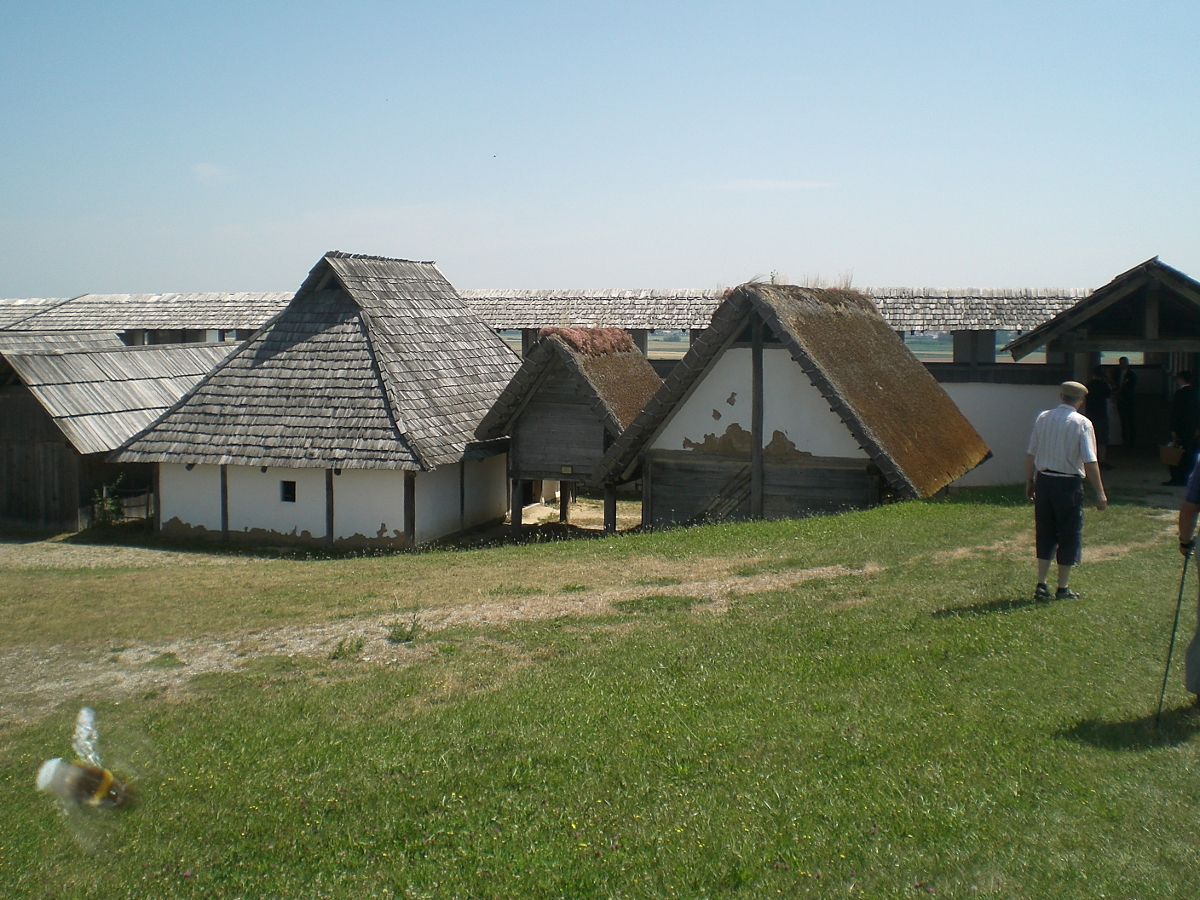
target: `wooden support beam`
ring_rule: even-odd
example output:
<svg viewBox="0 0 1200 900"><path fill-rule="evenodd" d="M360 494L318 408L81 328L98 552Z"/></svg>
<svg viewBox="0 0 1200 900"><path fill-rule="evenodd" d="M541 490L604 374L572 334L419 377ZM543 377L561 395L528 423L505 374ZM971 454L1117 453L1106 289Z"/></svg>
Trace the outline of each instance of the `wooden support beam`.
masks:
<svg viewBox="0 0 1200 900"><path fill-rule="evenodd" d="M649 331L645 329L632 329L627 332L631 335L633 342L643 356L648 356L648 337Z"/></svg>
<svg viewBox="0 0 1200 900"><path fill-rule="evenodd" d="M616 532L617 528L617 509L616 486L613 484L606 484L604 495L604 530L606 534L612 534Z"/></svg>
<svg viewBox="0 0 1200 900"><path fill-rule="evenodd" d="M416 543L415 539L416 527L415 519L416 501L416 474L412 472L405 472L404 493L404 530L406 546L414 547Z"/></svg>
<svg viewBox="0 0 1200 900"><path fill-rule="evenodd" d="M752 321L752 373L751 474L750 515L752 519L761 519L763 515L764 460L763 454L764 412L763 336L763 321L758 315L754 315Z"/></svg>
<svg viewBox="0 0 1200 900"><path fill-rule="evenodd" d="M522 337L522 358L526 357L538 340L539 329L522 329L521 333Z"/></svg>
<svg viewBox="0 0 1200 900"><path fill-rule="evenodd" d="M229 515L228 492L227 465L220 465L220 495L221 517L221 536L223 541L229 541Z"/></svg>
<svg viewBox="0 0 1200 900"><path fill-rule="evenodd" d="M652 506L652 465L650 456L643 457L641 472L642 476L641 523L643 533L652 528L653 517Z"/></svg>
<svg viewBox="0 0 1200 900"><path fill-rule="evenodd" d="M1145 298L1145 308L1144 335L1147 340L1157 340L1159 336L1160 290L1160 282L1151 279L1147 286Z"/></svg>
<svg viewBox="0 0 1200 900"><path fill-rule="evenodd" d="M570 518L570 507L571 495L573 486L572 482L561 481L559 489L560 499L559 521L563 524L569 524Z"/></svg>
<svg viewBox="0 0 1200 900"><path fill-rule="evenodd" d="M1191 353L1200 352L1200 339L1171 339L1147 340L1139 338L1102 337L1076 341L1072 348L1080 352L1119 351L1165 353Z"/></svg>
<svg viewBox="0 0 1200 900"><path fill-rule="evenodd" d="M326 543L331 548L335 543L334 521L334 474L333 469L325 469L325 509Z"/></svg>
<svg viewBox="0 0 1200 900"><path fill-rule="evenodd" d="M512 479L510 526L513 538L521 537L524 496L524 482L519 479Z"/></svg>
<svg viewBox="0 0 1200 900"><path fill-rule="evenodd" d="M459 532L464 531L466 527L466 511L465 460L460 460L459 469Z"/></svg>

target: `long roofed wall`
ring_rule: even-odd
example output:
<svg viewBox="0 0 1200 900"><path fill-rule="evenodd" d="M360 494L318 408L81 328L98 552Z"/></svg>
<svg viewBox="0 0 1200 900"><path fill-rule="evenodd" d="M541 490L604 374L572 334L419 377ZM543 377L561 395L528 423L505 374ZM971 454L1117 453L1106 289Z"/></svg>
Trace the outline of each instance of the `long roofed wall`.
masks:
<svg viewBox="0 0 1200 900"><path fill-rule="evenodd" d="M284 308L293 296L290 292L193 292L187 293L86 294L64 300L49 302L32 314L6 324L0 319L0 327L23 331L44 332L111 331L115 333L133 329L158 330L255 330ZM0 304L0 317L6 314L6 301Z"/></svg>
<svg viewBox="0 0 1200 900"><path fill-rule="evenodd" d="M699 329L707 327L725 292L721 288L687 290L463 290L462 299L496 330L535 329L550 326L587 328L616 327L632 330ZM885 321L896 331L1023 330L1034 328L1088 295L1084 289L862 288L859 292L871 298Z"/></svg>

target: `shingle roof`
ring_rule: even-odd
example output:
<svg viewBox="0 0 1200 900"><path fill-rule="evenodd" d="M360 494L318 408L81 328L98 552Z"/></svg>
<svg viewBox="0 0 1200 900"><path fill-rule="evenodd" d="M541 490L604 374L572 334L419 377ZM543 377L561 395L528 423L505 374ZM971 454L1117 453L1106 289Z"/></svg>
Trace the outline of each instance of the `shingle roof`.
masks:
<svg viewBox="0 0 1200 900"><path fill-rule="evenodd" d="M120 294L86 294L47 305L33 314L7 325L10 329L41 332L102 330L116 332L132 329L161 330L216 330L257 329L286 306L293 294L286 292L192 293Z"/></svg>
<svg viewBox="0 0 1200 900"><path fill-rule="evenodd" d="M1158 257L1154 257L1116 276L1113 280L1070 305L1049 320L1042 323L1028 333L1016 339L1002 349L1010 351L1014 359L1018 360L1062 334L1076 327L1132 293L1153 279L1161 282L1178 296L1200 308L1200 283L1178 270L1161 262Z"/></svg>
<svg viewBox="0 0 1200 900"><path fill-rule="evenodd" d="M110 331L66 332L54 332L48 333L0 330L0 354L15 352L63 351L89 349L118 349L125 346L117 335Z"/></svg>
<svg viewBox="0 0 1200 900"><path fill-rule="evenodd" d="M625 429L662 385L662 380L625 332L617 329L544 329L538 341L530 350L520 368L476 430L476 436L483 440L494 439L510 434L513 420L540 383L542 375L555 360L559 360L578 380L592 400L592 409L614 439Z"/></svg>
<svg viewBox="0 0 1200 900"><path fill-rule="evenodd" d="M284 312L228 360L152 428L130 442L115 458L120 460L304 467L430 469L477 453L472 432L518 367L519 357L467 309L434 264L331 252L320 260Z"/></svg>
<svg viewBox="0 0 1200 900"><path fill-rule="evenodd" d="M1077 289L869 288L864 288L862 292L873 299L879 312L893 329L907 331L1008 330L1024 331L1034 328L1088 295L1088 290Z"/></svg>
<svg viewBox="0 0 1200 900"><path fill-rule="evenodd" d="M715 312L710 329L702 333L642 412L611 447L600 467L605 480L624 480L651 439L683 402L712 361L742 332L753 310L775 333L892 486L902 497L928 497L991 456L982 439L923 365L913 357L866 296L849 290L804 288L781 285L746 284L734 290Z"/></svg>
<svg viewBox="0 0 1200 900"><path fill-rule="evenodd" d="M216 366L235 346L231 344L186 344L129 348L76 350L60 352L4 352L4 357L76 449L83 454L111 451L155 420Z"/></svg>
<svg viewBox="0 0 1200 900"><path fill-rule="evenodd" d="M462 291L463 300L496 330L531 329L555 325L580 328L615 327L627 329L700 329L707 326L723 294L722 288L682 290L486 290ZM860 292L874 299L881 314L893 329L911 331L996 330L1023 330L1032 329L1088 294L1082 289L864 288Z"/></svg>
<svg viewBox="0 0 1200 900"><path fill-rule="evenodd" d="M0 298L0 329L9 328L25 319L44 311L55 305L66 302L69 298Z"/></svg>

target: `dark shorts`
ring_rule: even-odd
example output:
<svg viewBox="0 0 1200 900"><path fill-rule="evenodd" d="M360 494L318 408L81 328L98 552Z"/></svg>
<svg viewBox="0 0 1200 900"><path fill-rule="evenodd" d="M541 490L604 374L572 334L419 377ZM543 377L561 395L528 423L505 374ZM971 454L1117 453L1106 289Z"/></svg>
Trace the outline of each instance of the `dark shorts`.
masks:
<svg viewBox="0 0 1200 900"><path fill-rule="evenodd" d="M1059 565L1074 566L1081 562L1081 540L1083 520L1083 478L1054 476L1038 473L1036 483L1035 517L1036 533L1036 555L1038 559L1045 560L1055 559Z"/></svg>

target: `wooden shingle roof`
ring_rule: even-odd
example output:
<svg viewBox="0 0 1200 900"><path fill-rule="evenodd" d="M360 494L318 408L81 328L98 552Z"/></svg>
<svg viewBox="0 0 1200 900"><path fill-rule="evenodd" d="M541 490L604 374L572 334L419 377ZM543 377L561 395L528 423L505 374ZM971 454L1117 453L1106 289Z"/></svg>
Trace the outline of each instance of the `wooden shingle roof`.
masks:
<svg viewBox="0 0 1200 900"><path fill-rule="evenodd" d="M91 349L119 349L125 346L117 335L110 331L64 332L54 332L46 333L27 331L8 331L0 330L0 355L11 352L43 352Z"/></svg>
<svg viewBox="0 0 1200 900"><path fill-rule="evenodd" d="M733 290L714 314L710 328L701 334L646 407L609 450L600 466L603 480L620 482L629 478L641 454L728 345L745 329L753 312L758 314L790 353L898 494L910 498L930 496L990 457L989 449L954 403L879 314L870 299L855 291L747 283Z"/></svg>
<svg viewBox="0 0 1200 900"><path fill-rule="evenodd" d="M53 352L4 352L4 358L81 455L111 451L154 421L215 367L235 346L231 344L186 344L128 348L124 347Z"/></svg>
<svg viewBox="0 0 1200 900"><path fill-rule="evenodd" d="M496 330L531 329L553 326L584 328L617 327L630 330L699 329L706 327L721 300L724 291L716 288L685 290L479 290L462 292L463 300ZM1026 330L1034 328L1086 296L1086 289L863 288L860 292L872 298L885 321L895 330L914 331L996 330Z"/></svg>
<svg viewBox="0 0 1200 900"><path fill-rule="evenodd" d="M480 453L472 432L518 367L519 357L467 309L434 264L330 252L314 268L287 308L153 427L127 444L116 460L303 467L428 469Z"/></svg>
<svg viewBox="0 0 1200 900"><path fill-rule="evenodd" d="M194 292L188 293L120 294L87 294L47 304L43 308L4 327L15 330L49 332L102 330L116 332L132 329L159 330L256 330L285 307L293 295L288 292L251 292L229 293Z"/></svg>
<svg viewBox="0 0 1200 900"><path fill-rule="evenodd" d="M66 302L69 298L0 298L0 330L12 327L27 319L56 305Z"/></svg>
<svg viewBox="0 0 1200 900"><path fill-rule="evenodd" d="M661 386L662 380L625 332L619 329L553 329L543 329L537 343L530 349L520 368L476 430L476 436L484 441L510 435L513 421L536 390L549 367L558 359L575 378L591 400L593 411L612 437L618 437Z"/></svg>

